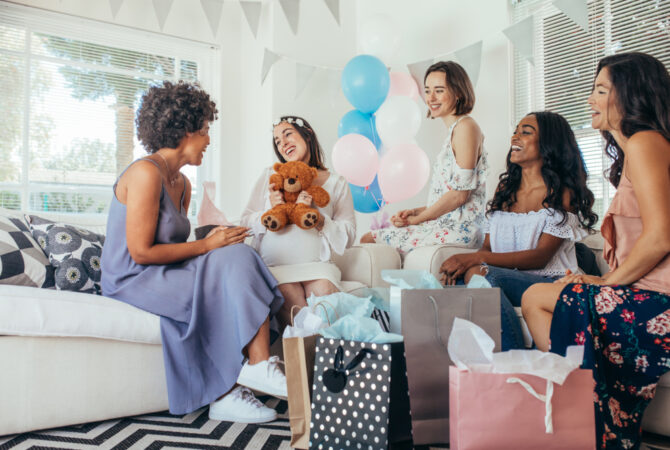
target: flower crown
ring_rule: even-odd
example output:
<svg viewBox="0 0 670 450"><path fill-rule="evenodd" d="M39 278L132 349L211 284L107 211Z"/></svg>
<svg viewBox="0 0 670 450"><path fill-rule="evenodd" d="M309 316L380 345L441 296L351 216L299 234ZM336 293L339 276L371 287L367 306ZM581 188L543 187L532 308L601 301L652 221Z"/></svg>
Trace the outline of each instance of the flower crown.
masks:
<svg viewBox="0 0 670 450"><path fill-rule="evenodd" d="M273 127L275 127L281 123L282 122L286 122L290 124L296 124L301 127L305 127L305 123L304 123L303 119L295 117L286 117L285 119L281 119L279 118L274 120L273 123Z"/></svg>

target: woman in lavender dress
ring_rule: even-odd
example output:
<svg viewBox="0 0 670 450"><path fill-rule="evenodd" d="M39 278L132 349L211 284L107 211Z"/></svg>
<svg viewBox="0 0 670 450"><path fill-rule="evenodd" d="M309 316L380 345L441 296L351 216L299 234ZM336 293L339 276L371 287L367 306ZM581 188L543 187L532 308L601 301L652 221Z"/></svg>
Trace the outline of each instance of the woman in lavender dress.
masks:
<svg viewBox="0 0 670 450"><path fill-rule="evenodd" d="M260 403L247 387L280 397L286 397L286 380L278 365L278 359L269 355L269 316L275 314L284 302L275 280L255 251L243 243L249 229L242 227L213 229L205 239L189 243L190 224L186 216L191 196L191 183L179 170L185 164L200 165L209 140L209 125L216 117L217 109L208 94L194 84L165 82L149 89L143 97L136 121L139 139L150 155L131 164L121 175L115 184L102 259L102 284L103 294L161 316L161 329L170 411L175 414L188 413L210 403L210 419L252 423L276 420L276 412Z"/></svg>

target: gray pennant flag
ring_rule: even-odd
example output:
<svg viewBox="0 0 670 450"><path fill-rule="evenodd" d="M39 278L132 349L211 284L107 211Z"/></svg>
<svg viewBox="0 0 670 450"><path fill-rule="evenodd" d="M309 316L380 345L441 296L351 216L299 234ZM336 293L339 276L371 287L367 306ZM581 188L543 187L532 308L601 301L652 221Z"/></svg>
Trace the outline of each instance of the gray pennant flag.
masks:
<svg viewBox="0 0 670 450"><path fill-rule="evenodd" d="M534 65L533 50L533 16L531 15L525 19L503 30L503 32L511 42L519 53L529 62Z"/></svg>
<svg viewBox="0 0 670 450"><path fill-rule="evenodd" d="M410 64L407 65L409 72L416 82L418 87L421 99L425 98L421 94L424 90L424 78L426 70L433 64L434 59L430 59Z"/></svg>
<svg viewBox="0 0 670 450"><path fill-rule="evenodd" d="M576 24L588 33L588 11L587 0L555 0L551 3Z"/></svg>
<svg viewBox="0 0 670 450"><path fill-rule="evenodd" d="M255 39L257 35L259 25L262 3L255 1L240 1L240 5L242 8L248 24Z"/></svg>
<svg viewBox="0 0 670 450"><path fill-rule="evenodd" d="M339 26L340 24L340 0L324 0L326 4L326 5L334 17Z"/></svg>
<svg viewBox="0 0 670 450"><path fill-rule="evenodd" d="M264 51L264 54L262 66L261 81L261 85L263 84L271 67L280 59L280 56L266 48Z"/></svg>
<svg viewBox="0 0 670 450"><path fill-rule="evenodd" d="M216 37L220 20L223 3L223 0L200 0L201 5L205 14L207 18L214 37Z"/></svg>
<svg viewBox="0 0 670 450"><path fill-rule="evenodd" d="M109 0L109 2L111 9L113 18L115 18L123 2L123 0Z"/></svg>
<svg viewBox="0 0 670 450"><path fill-rule="evenodd" d="M305 88L306 84L308 83L316 68L315 66L308 65L300 63L296 63L296 73L295 96L296 100Z"/></svg>
<svg viewBox="0 0 670 450"><path fill-rule="evenodd" d="M468 74L474 87L476 85L480 71L482 47L483 41L480 41L476 43L455 52L455 56L458 63L462 65Z"/></svg>
<svg viewBox="0 0 670 450"><path fill-rule="evenodd" d="M162 31L174 0L152 0L155 12L159 23L159 27L161 31Z"/></svg>
<svg viewBox="0 0 670 450"><path fill-rule="evenodd" d="M299 21L299 12L300 0L279 0L280 5L283 11L292 30L293 34L297 34L298 27Z"/></svg>

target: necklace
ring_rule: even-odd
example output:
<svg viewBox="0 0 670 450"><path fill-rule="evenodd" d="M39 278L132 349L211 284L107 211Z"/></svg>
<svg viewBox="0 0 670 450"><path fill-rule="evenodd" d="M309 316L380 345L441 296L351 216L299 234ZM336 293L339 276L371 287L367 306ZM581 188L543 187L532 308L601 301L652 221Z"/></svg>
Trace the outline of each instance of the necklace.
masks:
<svg viewBox="0 0 670 450"><path fill-rule="evenodd" d="M167 172L166 177L171 187L174 187L179 175L175 175L172 179L169 175L170 172L168 163L165 157L161 154L157 152L154 154L156 154L162 158L166 166L166 170Z"/></svg>

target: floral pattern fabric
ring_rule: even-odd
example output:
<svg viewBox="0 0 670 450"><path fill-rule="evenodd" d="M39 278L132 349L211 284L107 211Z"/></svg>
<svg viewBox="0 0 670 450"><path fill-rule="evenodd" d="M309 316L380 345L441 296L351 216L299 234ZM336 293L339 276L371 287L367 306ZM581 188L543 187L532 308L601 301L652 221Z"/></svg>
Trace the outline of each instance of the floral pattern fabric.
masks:
<svg viewBox="0 0 670 450"><path fill-rule="evenodd" d="M468 200L460 207L443 215L436 219L427 221L420 224L397 228L393 226L371 231L372 235L378 243L385 243L394 247L403 255L417 247L444 244L453 244L471 248L479 246L482 241L481 227L483 222L486 204L486 177L488 166L486 152L484 148L474 169L463 169L457 165L451 143L454 128L466 115L450 126L445 141L434 166L427 202L428 206L432 205L447 192L453 190L471 190Z"/></svg>
<svg viewBox="0 0 670 450"><path fill-rule="evenodd" d="M595 382L594 402L596 419L596 441L598 448L606 449L623 448L639 448L641 437L641 422L644 410L654 396L658 379L670 369L670 296L655 292L624 286L605 286L578 284L570 284L564 288L557 302L552 321L550 335L552 352L564 355L568 345L585 345L583 367L592 369Z"/></svg>

